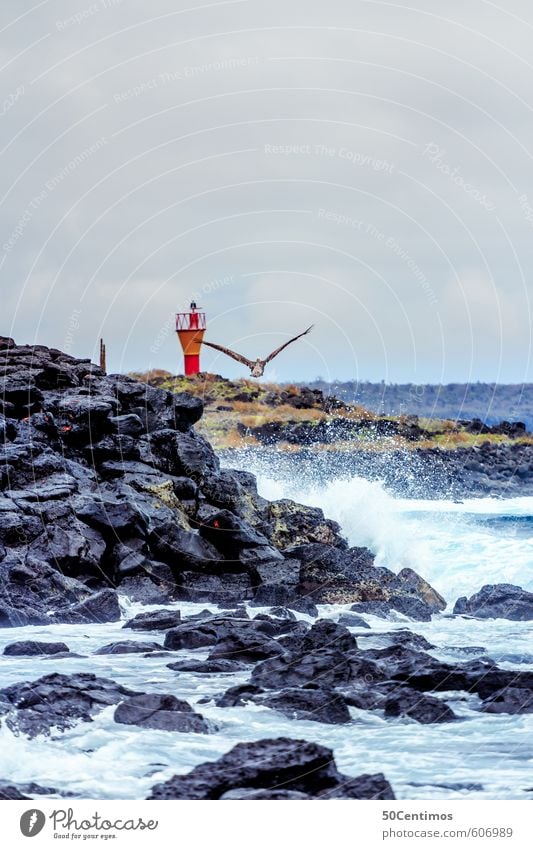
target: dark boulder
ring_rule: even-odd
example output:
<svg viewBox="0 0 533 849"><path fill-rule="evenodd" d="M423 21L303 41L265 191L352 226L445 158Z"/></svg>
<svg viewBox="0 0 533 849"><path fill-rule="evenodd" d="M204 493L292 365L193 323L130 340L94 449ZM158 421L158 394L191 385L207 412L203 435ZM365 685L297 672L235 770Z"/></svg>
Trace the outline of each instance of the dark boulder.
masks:
<svg viewBox="0 0 533 849"><path fill-rule="evenodd" d="M130 413L109 418L109 426L114 432L134 437L137 436L145 431L145 426L138 415Z"/></svg>
<svg viewBox="0 0 533 849"><path fill-rule="evenodd" d="M313 798L320 798L323 793L337 793L336 798L354 798L355 788L358 779L349 779L337 771L331 750L313 743L284 738L239 744L216 762L201 764L193 769L188 775L175 776L168 781L153 787L149 798L153 800L174 799L220 799L225 793L241 788L252 788L258 790L282 790L302 793ZM392 799L394 795L391 788L382 776L375 776L372 791L373 795L365 798Z"/></svg>
<svg viewBox="0 0 533 849"><path fill-rule="evenodd" d="M23 733L33 737L41 733L48 734L52 728L65 730L80 721L91 722L92 716L107 706L119 702L126 696L135 695L134 691L129 690L109 679L99 678L93 674L80 673L69 676L55 673L31 682L19 683L0 690L0 712L7 714L6 723L11 730Z"/></svg>
<svg viewBox="0 0 533 849"><path fill-rule="evenodd" d="M125 502L115 502L107 500L94 500L87 498L79 498L74 501L74 509L78 519L93 528L112 539L131 536L144 536L146 532L146 521L138 509L133 503Z"/></svg>
<svg viewBox="0 0 533 849"><path fill-rule="evenodd" d="M210 506L220 509L227 509L253 526L263 523L267 501L259 496L257 490L257 483L254 476L246 472L226 469L222 469L219 473L207 476L202 483L202 491Z"/></svg>
<svg viewBox="0 0 533 849"><path fill-rule="evenodd" d="M277 606L290 605L299 601L298 587L300 578L300 561L292 559L277 559L272 561L257 562L250 565L254 590L253 604L257 606Z"/></svg>
<svg viewBox="0 0 533 849"><path fill-rule="evenodd" d="M514 714L533 713L533 688L526 689L511 686L496 691L483 702L481 709L483 712L498 714L503 713Z"/></svg>
<svg viewBox="0 0 533 849"><path fill-rule="evenodd" d="M4 557L0 567L0 627L16 627L32 624L42 624L50 621L49 611L83 600L90 596L90 590L79 581L64 576L50 565L30 556L20 558L11 554Z"/></svg>
<svg viewBox="0 0 533 849"><path fill-rule="evenodd" d="M320 619L307 631L301 642L301 649L303 653L311 652L316 650L325 649L334 649L341 652L348 653L358 648L355 637L346 628L327 619Z"/></svg>
<svg viewBox="0 0 533 849"><path fill-rule="evenodd" d="M361 617L349 612L341 614L338 620L338 625L348 628L359 628L370 629L370 625Z"/></svg>
<svg viewBox="0 0 533 849"><path fill-rule="evenodd" d="M351 718L346 701L342 695L331 690L304 688L292 689L288 688L274 694L259 695L252 698L252 702L265 706L282 713L292 719L313 721L331 724L341 724L350 722Z"/></svg>
<svg viewBox="0 0 533 849"><path fill-rule="evenodd" d="M0 785L0 800L14 801L25 800L31 800L32 797L26 796L21 793L18 789L12 786L8 785Z"/></svg>
<svg viewBox="0 0 533 849"><path fill-rule="evenodd" d="M274 548L270 544L266 537L243 519L227 510L221 510L208 518L200 527L200 535L215 547L226 559L233 560L243 559L246 563L257 563L283 559L282 555Z"/></svg>
<svg viewBox="0 0 533 849"><path fill-rule="evenodd" d="M171 650L193 649L214 646L218 639L216 623L212 622L189 624L183 624L177 627L168 630L165 637L164 648Z"/></svg>
<svg viewBox="0 0 533 849"><path fill-rule="evenodd" d="M253 684L268 689L281 689L285 687L300 687L312 683L322 687L332 688L350 681L353 677L353 670L350 658L337 649L333 648L329 649L325 648L302 655L298 653L288 653L278 657L269 658L256 666L253 670L251 680Z"/></svg>
<svg viewBox="0 0 533 849"><path fill-rule="evenodd" d="M196 714L187 702L178 699L172 695L162 694L146 694L132 696L118 706L114 714L115 722L126 725L133 725L144 728L185 733L209 733L209 726L200 714Z"/></svg>
<svg viewBox="0 0 533 849"><path fill-rule="evenodd" d="M209 655L209 660L219 660L224 659L252 663L274 656L282 654L283 650L275 640L259 631L253 631L247 628L237 627L225 629Z"/></svg>
<svg viewBox="0 0 533 849"><path fill-rule="evenodd" d="M354 548L344 551L326 544L315 543L288 547L284 551L285 555L301 561L301 567L299 593L319 603L346 603L370 600L388 600L387 586L396 576L388 570L374 565L374 556L365 548Z"/></svg>
<svg viewBox="0 0 533 849"><path fill-rule="evenodd" d="M442 700L416 692L407 688L402 688L397 690L385 700L384 709L386 717L407 717L423 724L441 723L453 721L456 717L452 710Z"/></svg>
<svg viewBox="0 0 533 849"><path fill-rule="evenodd" d="M502 618L517 621L528 621L533 620L533 593L525 591L520 587L508 584L485 585L481 590L469 598L463 597L457 600L453 613L458 614L463 614L482 619Z"/></svg>
<svg viewBox="0 0 533 849"><path fill-rule="evenodd" d="M220 472L220 463L209 443L199 434L192 431L181 433L169 428L154 432L150 437L150 444L153 458L157 467L166 473L173 475L189 477L197 483L201 483L205 477Z"/></svg>
<svg viewBox="0 0 533 849"><path fill-rule="evenodd" d="M68 646L64 643L59 642L51 643L32 641L21 641L9 644L4 648L3 655L8 656L27 656L52 655L64 652L69 652Z"/></svg>
<svg viewBox="0 0 533 849"><path fill-rule="evenodd" d="M231 687L223 694L215 699L215 704L219 707L240 707L252 702L254 698L263 692L261 688L251 684L242 684Z"/></svg>
<svg viewBox="0 0 533 849"><path fill-rule="evenodd" d="M123 627L126 629L130 629L142 631L161 630L166 630L181 625L181 614L179 610L169 610L161 609L158 610L140 613L126 623Z"/></svg>
<svg viewBox="0 0 533 849"><path fill-rule="evenodd" d="M195 570L210 566L214 569L222 560L220 553L210 542L194 531L179 525L174 516L149 534L149 542L151 549L157 557L167 564L178 574L187 569Z"/></svg>
<svg viewBox="0 0 533 849"><path fill-rule="evenodd" d="M204 661L186 660L173 663L167 664L168 668L174 671L199 674L231 674L248 669L250 665L234 660L223 659L217 660L208 660Z"/></svg>
<svg viewBox="0 0 533 849"><path fill-rule="evenodd" d="M267 534L271 543L278 548L283 549L290 546L318 543L334 546L341 548L347 548L347 544L340 534L340 526L334 521L325 519L323 511L319 508L300 505L288 499L271 502L266 509L265 515L268 526Z"/></svg>
<svg viewBox="0 0 533 849"><path fill-rule="evenodd" d="M171 413L171 421L178 431L187 431L202 418L204 410L204 404L201 399L186 392L173 394L172 398Z"/></svg>
<svg viewBox="0 0 533 849"><path fill-rule="evenodd" d="M105 645L94 652L95 655L123 654L138 653L149 653L155 651L163 650L163 645L153 642L127 641L116 642Z"/></svg>
<svg viewBox="0 0 533 849"><path fill-rule="evenodd" d="M105 589L92 594L86 600L59 610L50 617L50 621L59 624L75 624L115 622L120 620L121 614L118 598L116 591L109 589Z"/></svg>
<svg viewBox="0 0 533 849"><path fill-rule="evenodd" d="M176 597L187 601L205 603L214 603L222 605L227 605L244 600L252 599L253 595L252 579L248 573L239 571L228 571L234 567L231 563L227 572L222 562L217 573L209 572L185 571L179 573L176 577Z"/></svg>

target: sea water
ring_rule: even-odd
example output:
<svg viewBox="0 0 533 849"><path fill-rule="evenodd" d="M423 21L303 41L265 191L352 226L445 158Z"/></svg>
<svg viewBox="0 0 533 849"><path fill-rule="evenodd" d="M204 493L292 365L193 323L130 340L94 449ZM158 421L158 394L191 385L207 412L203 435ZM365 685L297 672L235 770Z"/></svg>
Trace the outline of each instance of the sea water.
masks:
<svg viewBox="0 0 533 849"><path fill-rule="evenodd" d="M113 721L114 706L108 707L90 723L78 723L73 729L31 739L14 735L3 722L0 727L0 781L21 785L32 781L55 791L47 796L69 793L85 798L145 798L154 784L188 771L201 762L215 760L239 742L282 736L315 741L333 749L338 769L349 776L383 771L399 799L533 799L533 715L480 714L478 696L459 692L437 694L451 706L460 721L435 725L421 725L407 718L385 720L381 713L351 709L352 722L343 726L293 720L264 707L216 708L212 701L198 703L248 679L248 673L208 675L170 671L165 664L181 657L204 659L208 650L184 651L164 657L133 655L93 655L104 644L122 639L163 641L161 635L121 630L125 621L146 608L122 598L123 622L109 624L0 629L0 655L6 644L21 639L64 641L78 657L21 658L0 656L0 688L21 681L31 681L50 673L92 672L139 691L169 693L186 700L210 721L212 733L205 735L158 731L117 724ZM306 482L300 475L280 480L275 471L257 468L260 494L270 499L291 498L323 509L327 516L337 520L351 545L366 545L377 554L377 563L396 571L408 565L425 577L448 600L448 609L427 623L412 623L398 614L394 622L364 615L372 630L351 629L363 648L379 644L379 634L406 627L425 636L436 648L429 653L448 662L457 664L473 657L490 657L507 669L533 670L532 623L497 620L486 621L449 616L457 597L471 594L487 583L514 583L533 590L532 499L443 501L415 501L392 497L377 483L358 478ZM349 606L322 605L319 615L336 620ZM184 617L214 605L179 603L172 606L181 610ZM474 656L464 650L476 646Z"/></svg>

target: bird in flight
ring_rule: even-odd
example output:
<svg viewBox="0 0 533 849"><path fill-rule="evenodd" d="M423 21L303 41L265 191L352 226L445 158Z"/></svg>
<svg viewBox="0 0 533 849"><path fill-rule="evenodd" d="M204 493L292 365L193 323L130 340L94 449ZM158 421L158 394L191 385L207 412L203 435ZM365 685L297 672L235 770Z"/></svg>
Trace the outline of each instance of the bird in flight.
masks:
<svg viewBox="0 0 533 849"><path fill-rule="evenodd" d="M258 378L263 376L266 365L282 352L288 346L311 331L314 326L313 324L303 332L286 342L271 353L264 359L258 358L255 360L251 360L241 355L226 347L213 343L208 342L204 340L203 344L221 352L250 368L252 377Z"/></svg>

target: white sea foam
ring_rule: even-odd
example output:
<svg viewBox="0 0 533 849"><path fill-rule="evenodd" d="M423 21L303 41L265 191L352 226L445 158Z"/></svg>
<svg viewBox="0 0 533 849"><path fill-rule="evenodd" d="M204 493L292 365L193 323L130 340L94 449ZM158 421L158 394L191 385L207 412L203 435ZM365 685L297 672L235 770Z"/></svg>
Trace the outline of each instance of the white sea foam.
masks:
<svg viewBox="0 0 533 849"><path fill-rule="evenodd" d="M313 740L333 748L339 770L349 775L384 771L399 799L530 799L533 752L533 715L489 715L478 712L479 698L461 693L441 694L462 720L456 723L423 726L406 719L385 719L378 713L352 710L353 724L335 726L292 720L264 707L217 708L212 701L197 703L247 679L248 673L208 676L169 670L163 657L92 654L102 644L123 639L162 640L162 635L122 631L122 622L103 625L33 627L0 629L0 689L19 681L32 681L50 672L93 672L139 691L171 693L188 701L219 729L210 735L172 733L118 725L113 720L114 706L107 708L90 723L78 723L73 729L32 740L13 734L3 722L0 726L0 780L21 784L31 781L88 798L144 798L154 784L206 761L215 760L239 742L279 736ZM356 478L319 483L306 481L298 474L289 482L262 468L258 471L260 492L270 499L289 497L322 508L327 516L337 520L352 545L366 545L376 553L378 563L396 570L409 565L421 573L452 602L461 594L470 594L486 583L511 582L531 588L533 551L528 526L533 510L533 499L469 500L461 504L443 501L415 501L392 498L378 483ZM500 620L485 621L439 615L427 623L393 622L365 616L372 630L354 629L361 647L370 647L377 634L408 626L436 646L432 654L451 663L465 661L464 647L479 646L478 657L490 657L506 668L533 669L531 623ZM82 657L50 658L5 657L1 654L6 643L24 639L63 641ZM321 606L320 615L336 620L345 607ZM194 614L207 605L179 604L184 616ZM180 652L183 657L205 658L208 651ZM142 608L125 602L125 615L131 617Z"/></svg>
<svg viewBox="0 0 533 849"><path fill-rule="evenodd" d="M512 583L533 590L533 498L495 499L469 499L462 502L398 499L387 493L380 483L357 477L346 479L309 483L295 475L292 480L280 479L265 474L261 467L258 476L259 493L269 499L290 498L306 504L322 508L326 516L338 521L351 546L366 546L376 554L376 563L396 572L406 566L413 568L434 585L450 603L460 596L472 594L488 583Z"/></svg>

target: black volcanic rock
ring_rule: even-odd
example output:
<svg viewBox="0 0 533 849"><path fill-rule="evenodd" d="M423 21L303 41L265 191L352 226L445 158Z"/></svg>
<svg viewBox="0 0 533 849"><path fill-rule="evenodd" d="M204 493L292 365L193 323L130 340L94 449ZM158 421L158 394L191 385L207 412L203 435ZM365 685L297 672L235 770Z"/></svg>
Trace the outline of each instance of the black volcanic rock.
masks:
<svg viewBox="0 0 533 849"><path fill-rule="evenodd" d="M153 787L149 799L153 800L180 799L214 800L223 798L224 794L241 788L270 791L284 791L302 793L311 798L341 798L393 799L394 795L390 786L382 775L348 778L337 771L331 750L313 743L284 738L239 744L216 762L200 764L185 776L175 776L168 781Z"/></svg>
<svg viewBox="0 0 533 849"><path fill-rule="evenodd" d="M6 645L3 652L3 656L28 656L51 655L69 651L68 646L64 643L58 642L52 643L32 641L21 641Z"/></svg>
<svg viewBox="0 0 533 849"><path fill-rule="evenodd" d="M507 713L512 714L533 713L533 688L526 689L518 687L510 686L495 692L484 701L482 705L481 710L488 713Z"/></svg>
<svg viewBox="0 0 533 849"><path fill-rule="evenodd" d="M94 715L109 705L114 704L135 693L109 679L99 678L93 674L81 673L69 676L55 673L31 682L18 683L0 690L0 713L7 714L6 723L11 730L24 733L31 737L42 733L47 734L55 727L61 730L71 727L79 721L90 722Z"/></svg>
<svg viewBox="0 0 533 849"><path fill-rule="evenodd" d="M384 709L385 717L407 717L413 719L422 724L428 724L448 722L456 719L455 714L443 701L425 694L421 694L407 688L402 688L397 690L385 700Z"/></svg>
<svg viewBox="0 0 533 849"><path fill-rule="evenodd" d="M29 800L33 797L26 796L21 793L18 789L12 786L8 785L0 785L0 800L14 801L23 800Z"/></svg>
<svg viewBox="0 0 533 849"><path fill-rule="evenodd" d="M109 589L104 589L90 596L84 601L60 610L51 617L51 621L60 624L72 624L95 623L115 622L120 620L121 614L118 598L116 591Z"/></svg>
<svg viewBox="0 0 533 849"><path fill-rule="evenodd" d="M155 642L141 642L124 640L124 641L111 643L103 646L94 652L95 655L99 655L143 653L148 653L163 650L163 645Z"/></svg>
<svg viewBox="0 0 533 849"><path fill-rule="evenodd" d="M143 631L148 630L167 630L181 624L181 614L179 610L169 610L162 609L158 610L140 613L128 622L122 627L130 629Z"/></svg>
<svg viewBox="0 0 533 849"><path fill-rule="evenodd" d="M346 701L342 695L332 690L317 688L302 688L292 689L288 688L277 693L251 697L253 702L265 706L282 713L292 719L315 721L330 724L342 724L351 722L351 718Z"/></svg>
<svg viewBox="0 0 533 849"><path fill-rule="evenodd" d="M30 556L13 552L1 557L0 570L0 627L14 627L32 624L41 624L54 620L49 615L50 610L67 607L91 596L91 591L81 582L64 576L51 565Z"/></svg>
<svg viewBox="0 0 533 849"><path fill-rule="evenodd" d="M144 694L133 696L122 702L115 711L114 718L115 722L126 725L134 725L145 728L186 733L209 733L209 727L201 715L195 713L188 703L169 694Z"/></svg>
<svg viewBox="0 0 533 849"><path fill-rule="evenodd" d="M52 622L75 623L117 621L120 615L116 589L135 601L164 604L177 599L230 604L246 601L257 606L282 606L316 616L315 602L376 600L402 605L400 609L421 619L440 606L428 598L428 586L414 573L396 575L374 568L372 555L364 549L348 549L337 524L325 518L321 510L285 500L270 503L259 496L253 474L221 468L219 459L207 441L192 428L203 413L203 402L187 393L175 394L120 375L108 375L89 362L43 346L19 346L6 337L0 349L0 624L19 625ZM316 407L318 395L303 392L299 402Z"/></svg>
<svg viewBox="0 0 533 849"><path fill-rule="evenodd" d="M503 618L515 621L528 621L533 620L533 593L525 591L520 587L508 584L498 584L496 585L487 585L468 599L464 597L458 599L454 607L454 614L464 614L481 619Z"/></svg>

